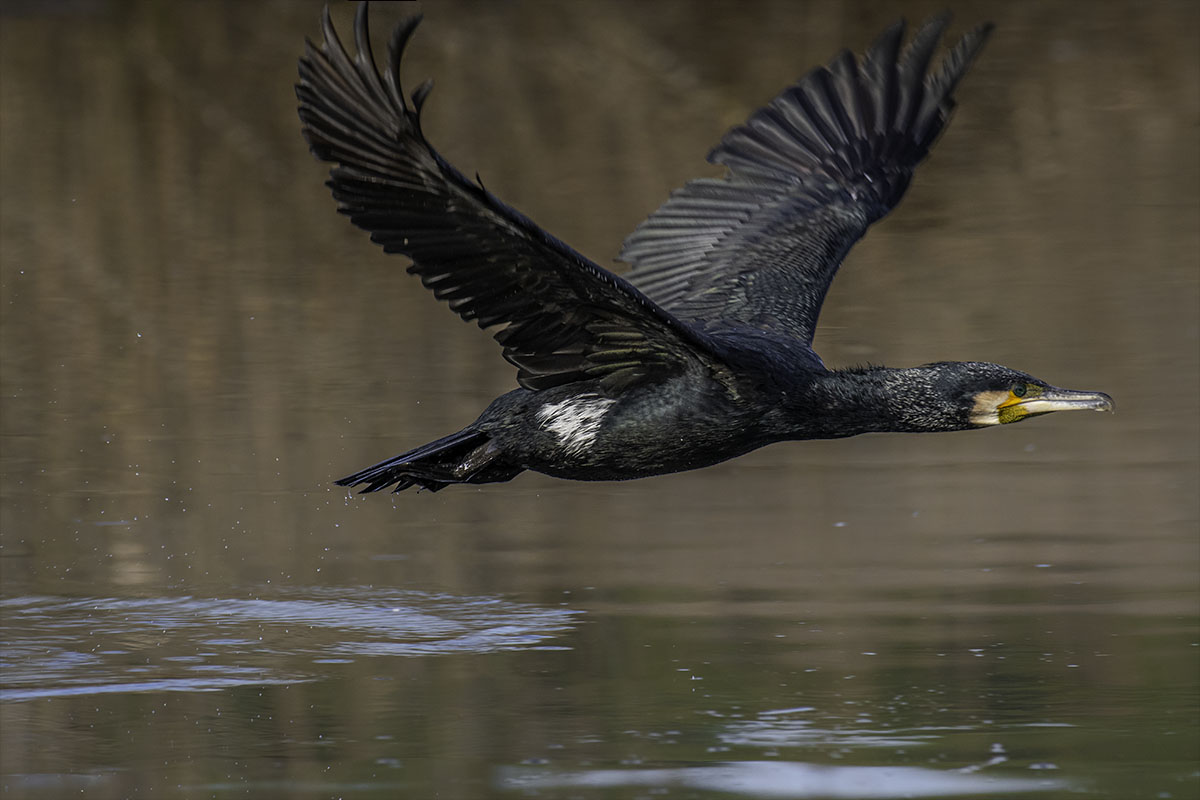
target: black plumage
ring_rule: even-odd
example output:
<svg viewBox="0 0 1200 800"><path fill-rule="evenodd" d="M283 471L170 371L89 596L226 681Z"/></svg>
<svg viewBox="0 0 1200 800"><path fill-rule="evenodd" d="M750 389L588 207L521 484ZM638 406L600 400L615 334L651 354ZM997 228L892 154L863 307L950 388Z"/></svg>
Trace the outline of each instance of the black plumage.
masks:
<svg viewBox="0 0 1200 800"><path fill-rule="evenodd" d="M509 480L524 469L583 480L634 478L706 466L779 440L840 437L873 431L960 430L1070 408L1111 409L1107 395L1064 391L998 364L942 362L904 370L877 368L828 371L810 347L821 305L843 257L869 226L893 209L952 112L954 89L992 30L985 24L967 33L932 72L928 67L948 17L936 17L923 25L902 50L903 22L886 29L860 62L847 51L800 80L723 137L708 159L727 168L725 178L692 180L628 236L620 257L633 266L627 280L599 267L461 174L429 145L421 129L420 111L432 85L426 81L407 101L401 89L400 60L420 17L401 22L391 40L386 71L379 72L370 48L365 2L356 14L354 58L342 47L326 9L321 46L310 43L300 61L299 110L305 136L317 158L335 163L329 184L340 209L387 251L411 258L409 270L464 319L495 330L505 358L516 366L519 388L500 397L468 428L337 481L371 490Z"/></svg>
<svg viewBox="0 0 1200 800"><path fill-rule="evenodd" d="M620 257L634 266L630 281L675 316L703 327L721 321L785 331L803 342L811 342L824 296L845 254L873 222L884 216L900 201L914 170L946 123L954 103L949 95L992 29L981 25L962 38L938 71L925 78L932 51L949 18L944 15L928 21L898 57L905 24L898 22L885 31L860 64L845 50L826 68L817 68L724 136L707 159L728 169L726 178L694 180L678 191L627 239Z"/></svg>

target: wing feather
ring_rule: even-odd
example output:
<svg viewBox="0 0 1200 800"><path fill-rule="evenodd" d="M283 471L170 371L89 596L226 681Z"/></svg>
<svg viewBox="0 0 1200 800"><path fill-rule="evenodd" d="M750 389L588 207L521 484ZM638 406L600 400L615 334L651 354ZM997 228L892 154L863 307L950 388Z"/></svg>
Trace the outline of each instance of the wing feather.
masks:
<svg viewBox="0 0 1200 800"><path fill-rule="evenodd" d="M405 101L400 74L401 57L421 17L412 17L397 26L390 41L387 69L381 74L374 63L364 2L359 7L354 26L355 56L351 58L342 45L326 8L322 21L323 41L319 47L310 42L299 64L300 81L296 88L303 131L315 157L334 163L329 183L339 209L389 253L403 253L413 261L408 269L464 320L475 321L481 328L500 327L495 334L506 358L518 368L518 383L532 390L593 378L612 389L649 375L717 362L708 338L657 305L625 280L595 265L457 171L428 144L420 128L420 110L432 86L427 81L413 93L411 106Z"/></svg>
<svg viewBox="0 0 1200 800"><path fill-rule="evenodd" d="M990 23L965 34L934 73L928 72L933 52L949 18L942 14L923 24L901 51L905 23L897 22L882 33L860 61L845 50L826 67L812 71L722 138L707 159L728 169L725 179L695 179L677 191L627 238L620 257L632 265L629 281L680 319L711 327L733 324L782 331L809 345L824 297L843 257L871 224L885 215L901 200L916 167L944 127L954 106L952 92L991 31Z"/></svg>

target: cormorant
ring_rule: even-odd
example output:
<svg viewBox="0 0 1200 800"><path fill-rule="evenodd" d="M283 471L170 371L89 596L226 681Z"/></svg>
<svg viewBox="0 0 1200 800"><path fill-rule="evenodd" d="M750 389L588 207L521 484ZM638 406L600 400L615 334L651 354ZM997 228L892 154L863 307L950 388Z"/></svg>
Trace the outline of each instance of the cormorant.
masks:
<svg viewBox="0 0 1200 800"><path fill-rule="evenodd" d="M693 180L677 191L626 239L619 258L633 265L625 279L596 265L459 172L428 143L419 116L432 84L426 81L406 100L401 87L400 58L421 17L403 20L392 35L386 71L375 66L364 2L355 18L355 57L344 50L325 8L321 47L308 41L296 89L304 134L316 158L335 163L329 183L340 210L386 251L410 257L410 271L461 317L494 332L521 387L500 396L467 428L336 481L368 491L416 486L435 491L451 484L507 481L526 469L578 481L631 479L709 466L777 441L844 437L870 432L952 431L1008 423L1055 411L1114 408L1106 393L1063 390L1005 366L979 362L942 362L901 369L873 367L828 370L810 347L822 301L842 259L864 232L898 203L954 108L953 91L993 28L985 23L965 34L935 70L929 62L949 16L932 17L902 49L903 20L886 29L860 61L845 50L826 67L814 69L724 136L707 158L727 168L726 177Z"/></svg>

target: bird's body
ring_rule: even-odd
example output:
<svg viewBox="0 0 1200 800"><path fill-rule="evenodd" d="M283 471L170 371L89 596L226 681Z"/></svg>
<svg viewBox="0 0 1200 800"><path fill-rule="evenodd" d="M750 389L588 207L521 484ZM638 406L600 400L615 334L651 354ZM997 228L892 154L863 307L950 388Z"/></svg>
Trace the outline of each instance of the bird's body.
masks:
<svg viewBox="0 0 1200 800"><path fill-rule="evenodd" d="M337 163L330 182L340 209L387 250L411 257L410 270L464 319L495 328L506 358L518 368L518 388L496 399L475 422L458 432L337 481L369 490L507 481L525 469L578 480L623 480L708 466L778 441L844 437L870 432L960 431L1070 408L1112 409L1107 395L1061 390L1014 369L981 362L943 362L906 369L875 367L829 371L810 347L821 305L841 260L869 225L892 210L950 115L953 90L991 30L985 25L966 34L934 72L927 66L946 19L927 22L901 52L902 22L886 30L860 63L845 51L827 68L815 70L725 136L708 158L730 170L724 179L696 179L678 191L627 239L621 257L634 265L626 280L600 268L468 179L438 155L423 137L419 113L430 84L418 88L409 107L400 90L399 59L418 18L401 23L392 39L388 70L379 74L371 54L364 3L356 17L356 58L345 54L326 12L322 47L311 46L301 62L300 113L314 155Z"/></svg>

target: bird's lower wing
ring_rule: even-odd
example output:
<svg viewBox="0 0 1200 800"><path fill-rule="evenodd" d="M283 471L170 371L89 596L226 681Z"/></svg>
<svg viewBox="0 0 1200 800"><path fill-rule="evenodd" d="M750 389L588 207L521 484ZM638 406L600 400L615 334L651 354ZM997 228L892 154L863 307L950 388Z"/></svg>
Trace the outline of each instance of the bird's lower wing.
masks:
<svg viewBox="0 0 1200 800"><path fill-rule="evenodd" d="M860 62L846 50L828 66L814 70L724 136L707 159L729 169L725 179L699 179L686 184L627 238L620 258L633 265L629 281L684 321L733 323L788 332L806 344L812 341L822 301L843 257L872 223L891 211L906 190L913 171L947 123L954 104L951 94L990 32L991 25L982 25L964 36L934 72L928 71L932 53L949 18L941 16L924 23L902 53L903 21L885 31Z"/></svg>
<svg viewBox="0 0 1200 800"><path fill-rule="evenodd" d="M356 56L352 59L341 45L326 8L323 20L323 42L319 47L309 43L300 61L297 94L304 135L317 158L335 163L329 183L340 210L388 252L401 253L413 259L409 270L465 320L473 320L482 328L495 327L506 358L518 368L518 380L525 388L540 389L580 380L599 379L606 386L619 387L650 373L683 368L708 354L707 339L659 307L622 278L595 265L457 171L428 144L420 128L420 109L431 87L428 82L413 92L411 108L402 93L399 70L403 49L421 18L413 17L398 25L391 40L387 68L381 75L371 54L365 2L359 8L355 23Z"/></svg>

